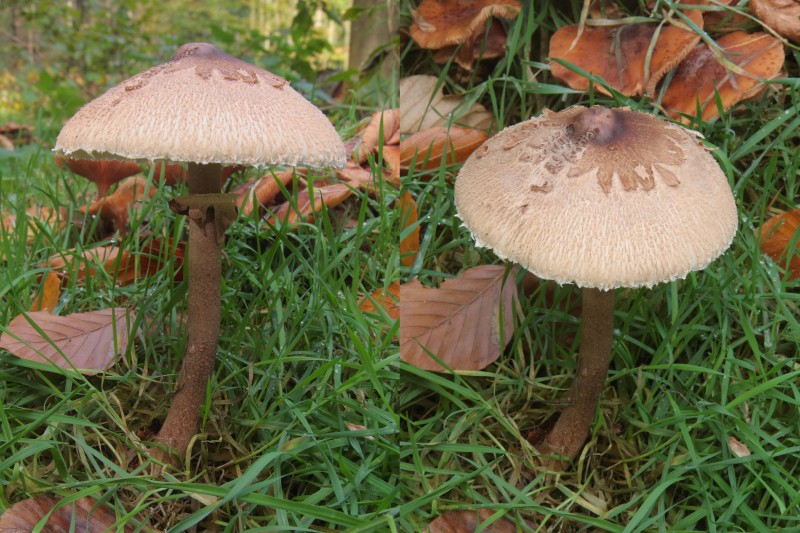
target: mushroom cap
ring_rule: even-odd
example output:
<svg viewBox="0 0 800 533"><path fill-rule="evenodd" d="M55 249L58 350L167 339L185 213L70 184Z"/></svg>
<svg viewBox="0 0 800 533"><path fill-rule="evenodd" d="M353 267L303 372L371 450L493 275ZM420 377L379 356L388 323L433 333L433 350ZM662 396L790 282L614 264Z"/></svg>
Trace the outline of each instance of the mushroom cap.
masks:
<svg viewBox="0 0 800 533"><path fill-rule="evenodd" d="M172 60L131 77L84 106L65 124L56 141L55 151L74 158L152 160L256 166L274 164L324 166L343 166L345 161L344 147L335 129L322 112L289 86L287 81L265 70L225 54L212 45L205 43L190 43L179 48Z"/></svg>
<svg viewBox="0 0 800 533"><path fill-rule="evenodd" d="M605 290L621 287L649 286L684 277L688 272L703 268L730 246L737 227L737 211L727 178L693 132L644 113L623 109L575 106L559 113L546 112L541 116L502 130L474 152L460 170L455 186L455 202L459 215L479 246L489 246L500 257L515 261L542 278Z"/></svg>

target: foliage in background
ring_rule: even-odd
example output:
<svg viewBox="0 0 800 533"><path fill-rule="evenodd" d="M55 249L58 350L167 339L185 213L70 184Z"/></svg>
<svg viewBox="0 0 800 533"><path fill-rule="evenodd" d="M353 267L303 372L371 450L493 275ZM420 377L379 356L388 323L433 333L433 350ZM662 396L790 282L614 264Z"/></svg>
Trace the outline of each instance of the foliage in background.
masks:
<svg viewBox="0 0 800 533"><path fill-rule="evenodd" d="M0 5L0 47L4 52L4 68L0 72L0 119L34 119L38 110L47 109L49 115L45 119L60 124L81 105L123 79L152 66L169 60L179 46L187 42L211 42L230 55L255 63L288 79L309 96L319 72L327 68L342 70L346 54L346 28L341 19L349 3L345 0L226 0L207 2L184 0L76 0L69 2L58 0L11 0Z"/></svg>

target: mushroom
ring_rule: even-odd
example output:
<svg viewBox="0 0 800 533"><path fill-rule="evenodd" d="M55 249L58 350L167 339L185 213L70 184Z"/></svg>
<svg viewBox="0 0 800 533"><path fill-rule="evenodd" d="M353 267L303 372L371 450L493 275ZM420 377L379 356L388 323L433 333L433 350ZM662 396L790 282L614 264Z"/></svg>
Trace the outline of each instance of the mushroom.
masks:
<svg viewBox="0 0 800 533"><path fill-rule="evenodd" d="M474 152L460 170L455 186L455 202L459 216L479 246L491 247L499 257L516 262L539 277L583 287L582 327L579 367L569 393L569 403L539 449L554 456L542 463L556 469L577 456L590 430L609 365L613 336L614 289L620 287L647 287L685 277L689 272L703 268L730 246L737 227L737 212L728 182L715 160L697 140L698 134L650 115L626 109L575 106L559 113L545 111L542 116L504 129Z"/></svg>
<svg viewBox="0 0 800 533"><path fill-rule="evenodd" d="M96 160L82 159L77 159L56 155L55 162L59 168L67 168L73 173L83 177L96 184L98 189L97 198L100 199L106 195L111 186L126 178L142 172L140 166L134 162L109 159Z"/></svg>
<svg viewBox="0 0 800 533"><path fill-rule="evenodd" d="M188 163L188 195L174 199L171 204L174 211L189 216L188 274L188 337L185 354L173 401L163 425L155 440L160 447L152 451L157 460L176 459L169 453L184 455L196 431L207 384L213 371L219 338L220 306L221 245L225 230L235 216L235 195L221 195L220 176L223 165L260 166L274 164L324 166L343 166L345 161L344 147L336 131L323 113L290 87L287 81L267 71L223 53L211 44L193 43L181 46L170 61L133 76L81 108L64 126L57 139L55 152L82 158L109 158Z"/></svg>
<svg viewBox="0 0 800 533"><path fill-rule="evenodd" d="M766 25L781 35L796 42L800 42L800 0L750 0L748 6L757 17Z"/></svg>

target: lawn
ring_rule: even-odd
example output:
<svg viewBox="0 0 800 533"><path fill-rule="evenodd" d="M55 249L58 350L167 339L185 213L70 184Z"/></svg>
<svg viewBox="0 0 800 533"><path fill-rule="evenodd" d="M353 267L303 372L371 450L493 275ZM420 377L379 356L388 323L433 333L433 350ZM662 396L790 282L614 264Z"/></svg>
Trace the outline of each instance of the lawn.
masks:
<svg viewBox="0 0 800 533"><path fill-rule="evenodd" d="M50 270L43 262L54 255L71 257L91 275L66 275L53 314L64 315L115 306L131 307L137 317L132 327L133 348L106 372L91 377L23 360L0 349L0 510L24 499L46 494L64 497L65 504L88 495L113 508L117 522L144 531L258 531L381 530L393 522L397 507L398 452L395 439L399 420L394 408L398 379L395 322L379 307L377 312L362 311L364 299L397 278L401 221L394 204L398 188L378 178L372 191L357 190L343 203L292 224L269 222L269 216L241 215L228 230L223 248L221 334L216 367L206 393L199 433L181 467L158 476L151 470L147 442L154 437L167 411L185 347L186 276L181 276L180 249L187 237L187 219L170 211L168 200L185 192L185 185L168 186L150 179L151 200L130 205L126 227L110 234L101 228L100 217L87 216L80 208L93 200L96 190L93 184L56 166L51 148L67 114L42 108L9 114L1 118L33 125L33 142L0 153L0 212L5 222L0 235L0 333L14 317L30 310ZM315 103L323 108L343 139L353 137L373 112L393 106L393 80L374 77L352 84L347 99L335 101L316 91ZM160 267L124 286L102 260L86 258L82 251L108 244ZM283 200L296 202L301 188L337 179L331 170L297 173L281 193ZM226 191L271 172L263 169L249 169L227 181ZM384 163L380 149L365 162L376 176L382 176ZM150 57L150 65L165 61L168 57ZM311 85L298 83L313 97Z"/></svg>
<svg viewBox="0 0 800 533"><path fill-rule="evenodd" d="M524 284L518 273L521 310L512 337L496 362L480 372L433 373L402 363L399 393L402 512L417 529L448 510L490 509L484 531L492 521L507 519L520 531L794 531L800 529L800 360L799 285L759 249L759 227L771 216L800 206L798 139L800 92L797 46L786 46L785 71L765 93L708 121L696 120L690 126L703 134L730 182L740 217L732 247L704 270L649 289L619 289L616 293L612 363L605 390L586 446L567 471L554 476L538 467L535 444L556 418L575 371L578 344L580 292L574 285ZM558 27L580 21L580 3L528 2L514 21L503 21L508 33L505 56L465 73L453 61L440 65L408 38L402 52L401 78L419 73L437 76L446 93L464 98L453 122L475 101L485 106L495 119L495 131L540 114L546 108L556 111L575 105L626 106L665 117L658 100L570 89L552 76L546 55L549 38ZM443 164L433 171L410 171L403 186L418 202L421 247L413 265L401 271L404 282L416 277L424 284L435 287L475 265L501 263L490 250L478 249L456 215L452 189L460 166ZM412 24L411 12L405 10L403 26ZM751 454L741 454L737 441Z"/></svg>

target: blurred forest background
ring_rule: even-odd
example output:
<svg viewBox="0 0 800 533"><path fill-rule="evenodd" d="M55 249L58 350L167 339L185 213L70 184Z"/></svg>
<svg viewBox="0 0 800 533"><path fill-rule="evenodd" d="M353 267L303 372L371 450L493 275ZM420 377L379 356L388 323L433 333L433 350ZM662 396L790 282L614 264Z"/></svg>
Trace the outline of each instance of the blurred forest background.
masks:
<svg viewBox="0 0 800 533"><path fill-rule="evenodd" d="M0 121L15 120L47 126L41 120L59 127L79 106L102 93L104 90L139 71L169 60L179 46L187 42L210 41L230 55L252 62L290 80L295 88L318 102L327 100L340 82L351 82L356 79L357 70L368 58L350 58L351 63L356 62L349 71L347 49L351 22L369 20L371 7L353 7L353 0L5 0L0 2ZM372 1L355 1L356 6L380 4ZM324 78L329 85L321 90L319 82Z"/></svg>

